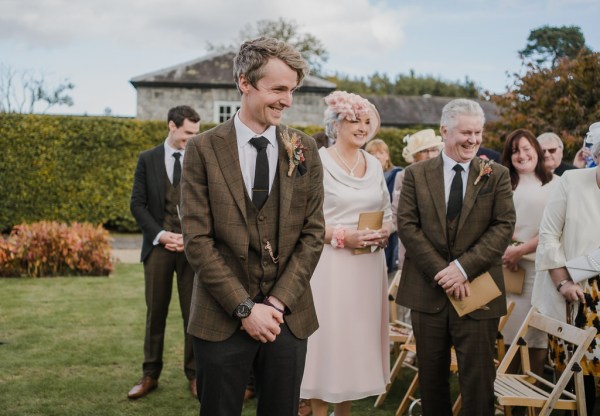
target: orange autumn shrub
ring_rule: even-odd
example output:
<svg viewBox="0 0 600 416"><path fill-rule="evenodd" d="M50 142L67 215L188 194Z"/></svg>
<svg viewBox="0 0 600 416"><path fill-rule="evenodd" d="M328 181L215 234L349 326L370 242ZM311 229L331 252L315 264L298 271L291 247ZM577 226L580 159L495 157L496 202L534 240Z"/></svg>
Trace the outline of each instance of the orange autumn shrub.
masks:
<svg viewBox="0 0 600 416"><path fill-rule="evenodd" d="M6 241L0 241L0 276L9 277L17 277L88 276L107 276L113 269L110 257L109 233L100 226L94 226L88 223L73 223L69 225L62 223L45 221L28 224L21 224L14 227Z"/></svg>

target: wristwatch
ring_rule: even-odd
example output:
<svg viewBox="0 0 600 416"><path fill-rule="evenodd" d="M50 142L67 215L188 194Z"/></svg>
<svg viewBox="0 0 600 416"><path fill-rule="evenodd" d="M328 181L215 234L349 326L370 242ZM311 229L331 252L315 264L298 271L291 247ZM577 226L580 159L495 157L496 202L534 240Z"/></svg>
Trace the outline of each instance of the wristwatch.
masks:
<svg viewBox="0 0 600 416"><path fill-rule="evenodd" d="M234 317L241 319L247 318L250 315L251 311L255 304L250 298L247 298L247 299L237 306L234 312Z"/></svg>

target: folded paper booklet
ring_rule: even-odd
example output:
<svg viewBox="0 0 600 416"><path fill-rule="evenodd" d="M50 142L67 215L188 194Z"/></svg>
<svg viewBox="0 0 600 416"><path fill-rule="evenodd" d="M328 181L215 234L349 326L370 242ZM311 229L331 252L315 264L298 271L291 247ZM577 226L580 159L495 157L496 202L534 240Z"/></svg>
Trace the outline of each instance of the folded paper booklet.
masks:
<svg viewBox="0 0 600 416"><path fill-rule="evenodd" d="M373 230L377 230L381 229L382 225L384 211L376 211L374 212L364 212L359 214L358 230L368 229ZM379 247L372 246L362 248L354 248L354 254L366 254L375 251ZM372 247L374 247L373 251Z"/></svg>
<svg viewBox="0 0 600 416"><path fill-rule="evenodd" d="M501 292L497 286L489 272L486 272L468 283L470 287L470 296L469 296L462 300L456 300L453 296L449 296L450 301L457 312L461 317L478 309L482 308L494 299L501 295Z"/></svg>
<svg viewBox="0 0 600 416"><path fill-rule="evenodd" d="M503 266L503 273L506 292L520 295L522 294L525 278L525 270L520 267L514 272L507 268Z"/></svg>

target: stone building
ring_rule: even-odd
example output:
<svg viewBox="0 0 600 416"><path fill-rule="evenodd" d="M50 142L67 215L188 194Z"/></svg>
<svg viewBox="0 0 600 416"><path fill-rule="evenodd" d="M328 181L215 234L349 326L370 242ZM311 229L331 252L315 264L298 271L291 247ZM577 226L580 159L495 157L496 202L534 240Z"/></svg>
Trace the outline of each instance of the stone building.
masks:
<svg viewBox="0 0 600 416"><path fill-rule="evenodd" d="M163 120L168 109L174 106L184 104L189 105L198 111L204 122L220 123L230 118L240 106L240 95L234 82L232 62L236 51L229 50L224 52L214 53L201 58L133 78L129 81L137 89L137 118L145 120ZM283 123L288 124L301 125L322 124L325 107L323 98L337 88L334 83L309 75L304 81L302 86L295 92L293 106L284 112Z"/></svg>
<svg viewBox="0 0 600 416"><path fill-rule="evenodd" d="M234 49L222 52L214 53L201 58L133 78L129 81L137 89L137 118L144 120L163 120L168 109L177 105L187 104L196 109L204 122L220 123L230 118L240 106L240 95L233 80L232 62L235 55ZM389 96L366 96L380 112L382 127L438 126L443 106L453 98L444 97L420 96ZM284 112L283 123L302 126L311 125L322 125L325 106L323 98L336 89L336 84L315 76L308 76L295 94L293 106ZM491 102L480 101L489 122L497 119L496 108Z"/></svg>

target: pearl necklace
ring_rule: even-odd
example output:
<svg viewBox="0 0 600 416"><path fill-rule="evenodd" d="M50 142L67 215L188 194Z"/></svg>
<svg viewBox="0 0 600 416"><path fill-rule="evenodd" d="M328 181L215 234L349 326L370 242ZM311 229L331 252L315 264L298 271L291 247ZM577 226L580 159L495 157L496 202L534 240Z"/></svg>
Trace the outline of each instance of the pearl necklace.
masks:
<svg viewBox="0 0 600 416"><path fill-rule="evenodd" d="M354 170L357 168L360 161L360 153L361 152L357 151L357 156L355 164L351 167L346 163L340 154L337 149L337 147L333 147L336 154L345 167L349 170L349 174L350 176L354 176Z"/></svg>

